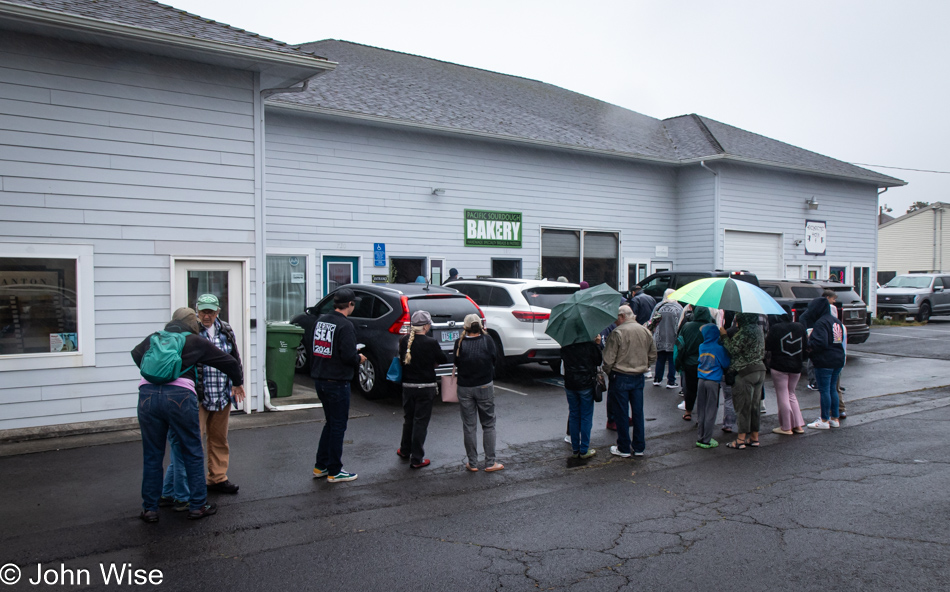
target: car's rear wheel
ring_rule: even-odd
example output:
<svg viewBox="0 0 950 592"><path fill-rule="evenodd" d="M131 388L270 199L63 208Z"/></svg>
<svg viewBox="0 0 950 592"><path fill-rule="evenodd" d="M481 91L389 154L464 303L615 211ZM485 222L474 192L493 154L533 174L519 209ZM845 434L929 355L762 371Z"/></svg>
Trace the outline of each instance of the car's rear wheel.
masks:
<svg viewBox="0 0 950 592"><path fill-rule="evenodd" d="M916 321L925 323L928 322L931 315L931 308L929 302L925 302L921 304L921 305L918 313L916 317Z"/></svg>
<svg viewBox="0 0 950 592"><path fill-rule="evenodd" d="M379 399L385 397L388 393L388 385L386 384L385 375L382 371L376 356L370 352L363 352L366 357L366 361L361 364L358 373L358 381L359 389L367 399Z"/></svg>
<svg viewBox="0 0 950 592"><path fill-rule="evenodd" d="M297 373L306 373L309 369L307 351L302 342L296 349L295 369Z"/></svg>
<svg viewBox="0 0 950 592"><path fill-rule="evenodd" d="M496 378L504 376L509 369L509 364L504 355L504 351L502 343L500 339L496 334L492 333L491 336L495 346L496 354L494 373Z"/></svg>

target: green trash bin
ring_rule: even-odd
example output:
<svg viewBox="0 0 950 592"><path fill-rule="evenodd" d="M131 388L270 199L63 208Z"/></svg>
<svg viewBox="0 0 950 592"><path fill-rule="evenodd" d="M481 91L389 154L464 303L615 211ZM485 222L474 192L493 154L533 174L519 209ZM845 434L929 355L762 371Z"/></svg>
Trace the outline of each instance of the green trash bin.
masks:
<svg viewBox="0 0 950 592"><path fill-rule="evenodd" d="M266 322L266 358L265 365L267 384L271 398L287 397L292 396L297 352L297 348L301 341L304 331L302 327L288 323Z"/></svg>

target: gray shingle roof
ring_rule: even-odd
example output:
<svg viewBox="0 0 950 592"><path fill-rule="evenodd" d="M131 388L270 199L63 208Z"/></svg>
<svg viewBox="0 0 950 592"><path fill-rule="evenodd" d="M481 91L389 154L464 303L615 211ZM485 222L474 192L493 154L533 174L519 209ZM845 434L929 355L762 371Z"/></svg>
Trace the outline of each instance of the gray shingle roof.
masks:
<svg viewBox="0 0 950 592"><path fill-rule="evenodd" d="M295 46L192 14L182 10L150 0L3 0L7 2L73 15L193 38L261 49L292 55L315 57L312 53Z"/></svg>
<svg viewBox="0 0 950 592"><path fill-rule="evenodd" d="M335 70L317 79L307 92L276 96L269 101L392 120L396 123L420 125L613 153L619 156L659 160L673 164L704 158L735 158L769 165L849 178L887 185L901 185L902 181L694 114L660 120L546 83L338 40L325 40L301 45L340 64Z"/></svg>

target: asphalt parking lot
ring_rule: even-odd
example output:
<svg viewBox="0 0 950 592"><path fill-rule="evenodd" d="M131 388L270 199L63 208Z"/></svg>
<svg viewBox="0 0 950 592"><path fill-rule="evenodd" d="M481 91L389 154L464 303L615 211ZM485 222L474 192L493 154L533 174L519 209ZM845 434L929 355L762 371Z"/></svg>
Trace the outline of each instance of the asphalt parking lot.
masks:
<svg viewBox="0 0 950 592"><path fill-rule="evenodd" d="M950 317L932 318L928 324L920 326L898 326L874 325L871 329L871 335L865 344L849 346L849 352L864 352L894 356L950 360Z"/></svg>

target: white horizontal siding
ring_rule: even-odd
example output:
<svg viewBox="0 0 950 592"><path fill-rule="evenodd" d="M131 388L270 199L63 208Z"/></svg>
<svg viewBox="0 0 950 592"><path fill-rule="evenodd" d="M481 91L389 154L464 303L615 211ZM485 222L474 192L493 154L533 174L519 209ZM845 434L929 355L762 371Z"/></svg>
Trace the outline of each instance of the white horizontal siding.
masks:
<svg viewBox="0 0 950 592"><path fill-rule="evenodd" d="M932 271L934 266L934 221L935 216L932 209L919 214L901 219L879 230L878 259L878 269L883 272L894 272L898 274L904 274L914 271ZM938 256L938 268L940 264Z"/></svg>
<svg viewBox="0 0 950 592"><path fill-rule="evenodd" d="M0 380L0 429L135 416L137 374L129 350L166 321L171 306L169 257L247 256L254 256L254 77L252 73L5 32L0 38L0 242L92 244L94 249L96 367L4 372Z"/></svg>
<svg viewBox="0 0 950 592"><path fill-rule="evenodd" d="M715 268L714 253L715 203L715 176L698 165L679 169L677 176L677 206L675 214L678 223L677 228L674 263L677 268L698 270Z"/></svg>
<svg viewBox="0 0 950 592"><path fill-rule="evenodd" d="M524 277L532 278L538 270L541 226L621 231L623 257L651 258L655 246L675 243L674 172L670 168L640 165L627 162L425 134L346 124L269 111L266 130L266 160L268 247L316 248L319 254L350 254L363 256L362 280L381 270L372 266L372 243L385 242L388 256L446 258L448 267L457 267L465 277L491 273L491 257L521 257ZM523 249L468 248L463 246L463 209L522 211L523 215ZM434 187L446 188L444 196L430 195Z"/></svg>

